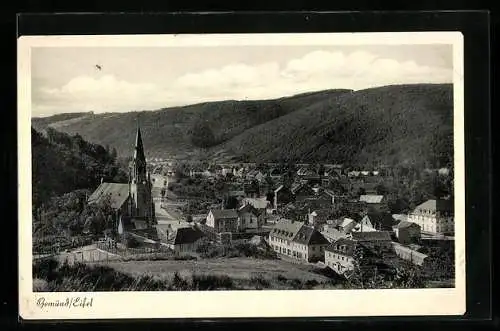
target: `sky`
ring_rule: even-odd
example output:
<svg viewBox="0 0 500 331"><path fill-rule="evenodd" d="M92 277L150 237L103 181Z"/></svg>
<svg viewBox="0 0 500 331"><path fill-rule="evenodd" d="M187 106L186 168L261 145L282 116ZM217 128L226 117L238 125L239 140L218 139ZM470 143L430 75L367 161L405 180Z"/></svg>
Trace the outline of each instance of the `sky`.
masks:
<svg viewBox="0 0 500 331"><path fill-rule="evenodd" d="M307 92L339 88L344 88L357 90L385 85L423 83L451 83L453 78L452 45L405 45L263 46L171 47L34 47L31 54L32 104L32 117L41 117L62 113L92 111L96 113L153 110L210 101L271 99ZM102 66L100 71L96 65Z"/></svg>

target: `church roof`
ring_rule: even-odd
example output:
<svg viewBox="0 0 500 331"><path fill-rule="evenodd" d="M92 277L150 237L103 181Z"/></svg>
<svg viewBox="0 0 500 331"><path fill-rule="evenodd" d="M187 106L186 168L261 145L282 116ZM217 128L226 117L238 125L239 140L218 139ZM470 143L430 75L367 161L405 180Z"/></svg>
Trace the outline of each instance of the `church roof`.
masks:
<svg viewBox="0 0 500 331"><path fill-rule="evenodd" d="M116 183L109 183L105 182L100 184L98 188L92 193L88 199L88 203L99 203L105 199L106 197L110 197L111 207L114 209L120 209L127 199L129 194L129 189L128 184Z"/></svg>
<svg viewBox="0 0 500 331"><path fill-rule="evenodd" d="M137 129L135 145L134 159L136 160L140 160L145 163L145 155L144 150L141 133L139 126Z"/></svg>

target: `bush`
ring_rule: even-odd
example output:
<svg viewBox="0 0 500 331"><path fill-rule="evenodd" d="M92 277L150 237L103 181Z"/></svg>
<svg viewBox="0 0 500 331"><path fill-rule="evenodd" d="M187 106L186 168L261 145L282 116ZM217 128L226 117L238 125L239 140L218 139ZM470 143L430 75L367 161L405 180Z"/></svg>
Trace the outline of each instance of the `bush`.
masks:
<svg viewBox="0 0 500 331"><path fill-rule="evenodd" d="M250 282L255 285L256 289L269 288L271 285L270 281L264 278L263 275L259 275L261 274L254 276L251 277Z"/></svg>
<svg viewBox="0 0 500 331"><path fill-rule="evenodd" d="M305 282L305 286L307 289L311 289L318 285L319 284L317 280L311 279L313 280L308 280Z"/></svg>
<svg viewBox="0 0 500 331"><path fill-rule="evenodd" d="M282 282L280 283L285 283L289 280L287 278L280 274L281 275L279 275L276 277L277 281Z"/></svg>
<svg viewBox="0 0 500 331"><path fill-rule="evenodd" d="M33 263L33 268L32 270L33 274L33 278L38 278L46 280L50 282L57 278L57 269L60 263L56 259L52 258L46 258Z"/></svg>
<svg viewBox="0 0 500 331"><path fill-rule="evenodd" d="M45 292L49 291L49 285L47 281L42 279L36 278L34 278L33 281L33 292Z"/></svg>
<svg viewBox="0 0 500 331"><path fill-rule="evenodd" d="M189 255L181 255L177 256L174 256L173 259L176 260L197 260L197 258L193 256Z"/></svg>
<svg viewBox="0 0 500 331"><path fill-rule="evenodd" d="M174 275L171 285L172 290L176 290L181 291L189 290L191 289L187 281L180 276L178 272L175 272Z"/></svg>
<svg viewBox="0 0 500 331"><path fill-rule="evenodd" d="M233 289L234 286L233 281L231 278L225 275L199 275L193 274L192 279L193 289L198 290L204 290L227 289Z"/></svg>
<svg viewBox="0 0 500 331"><path fill-rule="evenodd" d="M292 288L296 290L304 288L303 287L303 282L299 279L295 278L295 279L290 280L290 284L292 287Z"/></svg>

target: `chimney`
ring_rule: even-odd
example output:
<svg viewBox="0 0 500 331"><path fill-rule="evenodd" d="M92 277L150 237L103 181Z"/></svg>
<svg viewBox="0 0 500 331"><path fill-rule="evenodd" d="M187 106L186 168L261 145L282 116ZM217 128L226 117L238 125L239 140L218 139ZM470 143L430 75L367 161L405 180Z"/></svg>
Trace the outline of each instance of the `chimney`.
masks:
<svg viewBox="0 0 500 331"><path fill-rule="evenodd" d="M102 176L101 179L101 185L103 182L104 178Z"/></svg>

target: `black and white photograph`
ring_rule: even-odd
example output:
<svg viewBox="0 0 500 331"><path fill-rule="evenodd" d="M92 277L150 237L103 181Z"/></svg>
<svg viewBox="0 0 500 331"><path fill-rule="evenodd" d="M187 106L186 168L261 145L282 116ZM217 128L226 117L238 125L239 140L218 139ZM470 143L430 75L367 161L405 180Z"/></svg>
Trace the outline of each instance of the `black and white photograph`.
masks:
<svg viewBox="0 0 500 331"><path fill-rule="evenodd" d="M363 303L362 295L374 295L374 300L398 296L390 305L410 314L409 309L459 309L464 306L465 229L463 168L462 41L460 33L402 33L250 35L179 35L147 36L95 36L27 37L22 42L26 51L20 55L20 111L20 193L20 287L25 290L27 315L82 314L101 317L105 309L113 315L126 305L161 311L166 304L173 314L216 316L215 308L231 306L236 315L251 316L268 306L294 314L308 307L324 314L337 299ZM380 304L373 301L358 314L368 314Z"/></svg>

